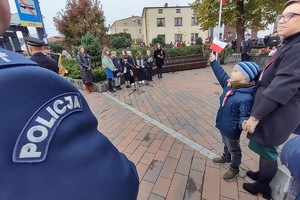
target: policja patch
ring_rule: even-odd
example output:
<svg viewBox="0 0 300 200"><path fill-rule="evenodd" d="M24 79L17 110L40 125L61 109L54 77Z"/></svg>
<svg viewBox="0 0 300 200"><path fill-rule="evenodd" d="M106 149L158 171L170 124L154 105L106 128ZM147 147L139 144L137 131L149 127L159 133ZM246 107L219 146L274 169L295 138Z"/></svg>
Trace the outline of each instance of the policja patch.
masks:
<svg viewBox="0 0 300 200"><path fill-rule="evenodd" d="M26 162L31 163L44 161L47 155L48 148L52 138L60 124L63 119L72 113L82 111L82 105L80 99L79 94L75 93L68 93L55 97L43 105L30 119L22 131L16 143L13 155L13 162L17 163L21 162Z"/></svg>
<svg viewBox="0 0 300 200"><path fill-rule="evenodd" d="M1 55L0 60L0 175L0 199L7 200L123 200L136 200L139 186L139 180L136 168L123 154L119 152L105 136L97 130L98 122L81 93L65 79L50 71L40 67L32 61L18 54L0 48Z"/></svg>

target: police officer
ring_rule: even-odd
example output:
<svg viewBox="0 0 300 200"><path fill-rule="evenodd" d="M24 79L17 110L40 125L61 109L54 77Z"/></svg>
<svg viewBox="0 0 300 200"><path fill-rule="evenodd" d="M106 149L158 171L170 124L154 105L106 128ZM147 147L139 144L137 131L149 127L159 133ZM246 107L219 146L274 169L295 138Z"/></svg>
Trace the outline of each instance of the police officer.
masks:
<svg viewBox="0 0 300 200"><path fill-rule="evenodd" d="M133 163L117 150L105 136L97 131L98 120L92 113L87 103L79 91L67 81L54 73L40 67L34 62L16 53L0 48L0 91L1 95L0 114L0 200L7 200L135 200L137 196L139 181L136 169ZM1 0L0 7L0 35L9 26L10 12L7 0ZM56 83L49 85L49 81Z"/></svg>
<svg viewBox="0 0 300 200"><path fill-rule="evenodd" d="M49 57L43 53L44 49L45 42L42 40L35 38L31 37L28 37L24 38L27 43L29 51L29 52L32 56L31 55L30 59L35 62L40 66L44 68L48 69L56 73L60 72L59 71L58 62L53 59Z"/></svg>

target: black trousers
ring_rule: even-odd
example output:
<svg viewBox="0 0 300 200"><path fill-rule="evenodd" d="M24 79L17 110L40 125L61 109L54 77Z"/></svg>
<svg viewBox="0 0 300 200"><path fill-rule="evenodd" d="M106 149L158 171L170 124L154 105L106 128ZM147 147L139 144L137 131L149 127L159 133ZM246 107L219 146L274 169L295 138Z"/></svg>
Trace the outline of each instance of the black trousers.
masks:
<svg viewBox="0 0 300 200"><path fill-rule="evenodd" d="M112 80L112 78L108 78L108 88L109 92L113 91Z"/></svg>
<svg viewBox="0 0 300 200"><path fill-rule="evenodd" d="M241 59L242 63L244 61L249 61L249 54L241 54Z"/></svg>
<svg viewBox="0 0 300 200"><path fill-rule="evenodd" d="M157 65L158 75L158 77L162 77L162 65Z"/></svg>

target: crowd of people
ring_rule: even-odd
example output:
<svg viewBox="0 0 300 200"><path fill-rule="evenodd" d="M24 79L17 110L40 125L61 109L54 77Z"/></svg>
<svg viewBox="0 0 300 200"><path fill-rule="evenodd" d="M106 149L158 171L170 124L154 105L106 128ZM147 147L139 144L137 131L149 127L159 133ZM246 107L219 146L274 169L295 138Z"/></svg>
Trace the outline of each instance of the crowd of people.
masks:
<svg viewBox="0 0 300 200"><path fill-rule="evenodd" d="M0 48L0 91L5 94L2 100L0 117L2 121L0 125L1 133L1 160L0 199L110 199L119 200L124 199L133 200L138 197L139 179L135 165L116 149L110 141L97 131L98 122L91 112L84 98L76 88L58 75L59 65L42 52L44 43L33 38L26 38L29 50L32 55L31 60L10 51ZM270 183L274 177L278 167L278 147L285 142L280 160L291 170L292 176L300 182L299 153L300 137L294 137L286 143L292 133L300 133L300 70L299 65L300 59L298 55L300 48L300 0L289 0L284 6L284 11L277 18L277 33L271 41L273 47L278 45L277 36L283 37L282 46L275 52L271 61L260 72L258 64L247 61L251 46L249 39L250 35L246 34L242 47L242 62L237 63L229 76L224 70L213 53L209 54L210 65L223 90L220 99L220 106L217 113L216 126L221 132L224 151L222 155L213 159L214 163L231 163L223 178L229 182L239 175L242 153L240 146L240 135L244 129L249 139L248 147L259 156L259 171L247 171L247 176L255 181L251 183L243 183L243 189L254 195L261 193L264 199L272 199ZM166 54L159 43L152 55L149 50L145 56L138 51L135 58L123 49L120 59L115 51L110 52L109 48L105 47L102 52L102 64L108 80L108 88L111 93L115 92L113 85L113 79L116 90L121 90L121 77L124 76L126 88L135 85L135 75L140 85L152 80L153 63L157 66L158 78L162 78L162 68ZM91 58L80 45L76 59L80 66L80 73L87 92L92 92ZM3 0L0 6L2 17L0 21L0 33L4 32L9 25L10 13L8 1ZM300 199L299 193L296 200Z"/></svg>
<svg viewBox="0 0 300 200"><path fill-rule="evenodd" d="M109 52L111 51L108 47L104 47L101 55L102 61L102 66L105 70L106 75L108 83L108 93L114 93L119 90L122 90L121 84L123 79L125 80L125 87L135 89L135 84L144 84L148 85L152 80L152 72L155 63L157 70L158 78L162 78L162 67L164 63L165 53L163 49L159 43L155 46L155 50L152 55L150 50L147 50L146 55L142 55L141 51L138 51L135 58L132 57L131 52L124 50L123 49L119 58L116 51ZM92 92L92 83L91 63L90 56L86 54L84 49L81 45L78 50L78 54L76 58L77 61L80 65L80 72L82 79L85 88L88 93Z"/></svg>

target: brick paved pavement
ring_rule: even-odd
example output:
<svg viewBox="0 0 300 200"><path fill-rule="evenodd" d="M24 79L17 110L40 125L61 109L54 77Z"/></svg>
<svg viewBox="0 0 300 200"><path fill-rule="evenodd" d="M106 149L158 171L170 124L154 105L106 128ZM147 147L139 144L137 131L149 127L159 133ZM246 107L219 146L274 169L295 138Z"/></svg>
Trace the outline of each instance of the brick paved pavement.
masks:
<svg viewBox="0 0 300 200"><path fill-rule="evenodd" d="M98 129L107 136L112 143L132 161L136 164L140 179L140 188L138 200L216 200L220 199L224 200L237 199L245 200L250 199L263 199L259 196L253 196L242 189L242 184L247 181L245 171L258 169L258 157L247 148L247 138L242 133L241 142L243 153L240 177L230 183L221 179L228 166L222 166L212 163L211 158L216 154L220 154L223 148L219 131L215 127L215 117L218 106L221 89L210 68L194 70L163 74L163 79L157 79L156 75L150 86L139 87L140 92L129 93L133 90L123 87L123 90L111 95L107 93L94 93L88 94L82 91L99 122ZM232 65L223 66L227 71L231 71Z"/></svg>

